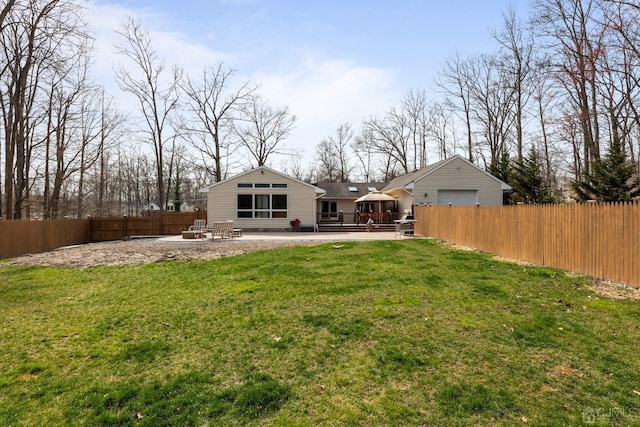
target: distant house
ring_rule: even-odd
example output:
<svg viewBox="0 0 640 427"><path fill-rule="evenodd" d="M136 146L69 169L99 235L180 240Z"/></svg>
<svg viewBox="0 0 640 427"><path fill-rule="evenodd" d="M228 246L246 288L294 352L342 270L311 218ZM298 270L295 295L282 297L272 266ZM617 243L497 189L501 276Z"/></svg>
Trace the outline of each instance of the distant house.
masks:
<svg viewBox="0 0 640 427"><path fill-rule="evenodd" d="M234 220L234 227L246 229L263 230L285 229L290 228L290 222L299 219L302 228L315 229L317 214L317 198L326 193L323 189L288 176L264 166L262 166L236 175L226 180L209 185L199 191L207 193L207 219L209 224L217 221Z"/></svg>
<svg viewBox="0 0 640 427"><path fill-rule="evenodd" d="M180 212L191 212L195 210L194 206L190 205L187 201L180 200L181 205L180 206ZM167 203L167 211L170 212L174 212L175 210L175 202L173 199L169 199Z"/></svg>
<svg viewBox="0 0 640 427"><path fill-rule="evenodd" d="M140 210L140 215L143 216L149 216L158 215L160 214L162 210L159 205L157 201L152 201L147 204L144 205Z"/></svg>
<svg viewBox="0 0 640 427"><path fill-rule="evenodd" d="M154 200L149 203L144 205L140 210L142 216L147 216L151 214L157 214L164 210L161 209L157 200ZM189 203L185 201L181 201L180 212L189 212L196 210ZM174 200L170 198L167 202L166 212L174 212L175 210Z"/></svg>
<svg viewBox="0 0 640 427"><path fill-rule="evenodd" d="M388 183L382 190L385 194L398 198L401 211L409 211L413 205L445 205L462 206L479 204L483 206L501 206L503 202L503 191L510 190L510 186L462 157L463 156L456 155L395 179Z"/></svg>

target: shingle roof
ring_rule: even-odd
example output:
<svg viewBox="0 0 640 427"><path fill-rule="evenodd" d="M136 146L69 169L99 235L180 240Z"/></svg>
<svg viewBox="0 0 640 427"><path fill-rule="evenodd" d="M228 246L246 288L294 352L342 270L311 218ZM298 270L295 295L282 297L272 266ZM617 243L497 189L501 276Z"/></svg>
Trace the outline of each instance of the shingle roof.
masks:
<svg viewBox="0 0 640 427"><path fill-rule="evenodd" d="M388 191L405 188L409 184L413 182L417 179L427 174L453 158L445 159L420 169L408 174L400 176L394 179L387 184L381 191Z"/></svg>
<svg viewBox="0 0 640 427"><path fill-rule="evenodd" d="M280 176L287 179L297 182L306 186L313 187L315 190L316 194L322 194L322 189L315 186L311 184L289 176L283 173L267 167L265 166L261 166L249 169L243 172L228 178L222 181L216 182L198 190L198 192L203 193L207 193L211 187L215 187L232 180L235 180L247 174L260 170L265 170Z"/></svg>
<svg viewBox="0 0 640 427"><path fill-rule="evenodd" d="M500 183L502 190L508 190L512 188L510 186L491 174L465 159L465 158L459 155L454 155L454 156L440 161L408 174L399 177L389 182L382 190L383 192L406 188L410 184L424 177L444 165L456 159L460 159L472 167L485 174Z"/></svg>
<svg viewBox="0 0 640 427"><path fill-rule="evenodd" d="M329 198L338 199L342 198L347 199L355 199L367 194L370 192L369 188L374 188L377 190L381 190L385 185L385 183L359 183L325 182L319 182L314 185L326 191L326 193L322 198ZM350 191L350 187L357 190L358 191Z"/></svg>

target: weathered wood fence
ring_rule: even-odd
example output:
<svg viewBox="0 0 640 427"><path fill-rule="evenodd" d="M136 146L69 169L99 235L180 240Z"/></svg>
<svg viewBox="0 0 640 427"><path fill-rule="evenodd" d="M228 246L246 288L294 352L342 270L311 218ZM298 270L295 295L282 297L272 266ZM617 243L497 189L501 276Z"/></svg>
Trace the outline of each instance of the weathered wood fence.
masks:
<svg viewBox="0 0 640 427"><path fill-rule="evenodd" d="M91 242L117 240L133 236L177 235L194 223L195 219L202 219L206 220L207 216L205 211L199 211L197 212L179 212L172 213L168 212L155 215L151 217L125 217L91 218Z"/></svg>
<svg viewBox="0 0 640 427"><path fill-rule="evenodd" d="M36 253L50 251L63 246L85 243L89 241L91 232L89 219L61 219L57 220L40 221L18 220L0 220L0 259L10 258L29 253Z"/></svg>
<svg viewBox="0 0 640 427"><path fill-rule="evenodd" d="M10 258L30 253L39 253L53 250L60 247L91 242L119 240L134 236L174 235L180 233L194 223L195 219L206 219L206 211L193 212L165 213L151 217L90 218L82 219L65 219L38 221L20 220L0 220L0 259Z"/></svg>
<svg viewBox="0 0 640 427"><path fill-rule="evenodd" d="M569 205L526 205L490 208L476 207L415 207L416 233L499 255L504 257L567 270L640 287L640 205L636 203L623 204L619 203L605 204L586 203Z"/></svg>

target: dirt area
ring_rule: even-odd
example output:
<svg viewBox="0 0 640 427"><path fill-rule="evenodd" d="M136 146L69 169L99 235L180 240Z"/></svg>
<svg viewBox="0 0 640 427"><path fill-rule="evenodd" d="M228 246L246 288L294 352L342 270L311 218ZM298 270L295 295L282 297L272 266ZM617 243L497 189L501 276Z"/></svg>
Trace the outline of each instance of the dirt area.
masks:
<svg viewBox="0 0 640 427"><path fill-rule="evenodd" d="M81 268L99 265L126 265L177 260L205 260L237 255L254 251L304 245L315 245L323 243L322 241L294 240L266 240L254 241L226 240L182 242L164 242L157 239L137 239L135 240L94 243L60 248L50 252L21 256L2 263L0 265L20 265L61 266Z"/></svg>
<svg viewBox="0 0 640 427"><path fill-rule="evenodd" d="M600 295L614 299L621 300L629 300L640 301L640 289L635 288L625 284L598 279L595 279L589 287L592 291Z"/></svg>

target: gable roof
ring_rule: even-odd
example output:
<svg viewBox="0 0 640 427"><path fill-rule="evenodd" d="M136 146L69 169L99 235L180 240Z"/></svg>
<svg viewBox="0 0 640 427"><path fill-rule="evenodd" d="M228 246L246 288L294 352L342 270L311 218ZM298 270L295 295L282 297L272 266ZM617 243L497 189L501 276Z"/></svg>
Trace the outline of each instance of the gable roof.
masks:
<svg viewBox="0 0 640 427"><path fill-rule="evenodd" d="M412 184L421 179L433 173L442 167L456 159L462 160L463 162L481 172L492 179L500 183L502 190L509 190L511 187L496 177L472 163L460 155L454 155L454 156L440 161L408 174L396 178L389 182L381 191L389 191L401 189L408 189L412 188Z"/></svg>
<svg viewBox="0 0 640 427"><path fill-rule="evenodd" d="M321 182L314 184L318 187L326 191L325 195L321 196L324 198L341 199L355 199L367 194L371 191L369 188L375 188L376 191L381 189L387 184L383 183L359 183L347 182L349 183L341 182ZM352 191L353 189L357 191Z"/></svg>
<svg viewBox="0 0 640 427"><path fill-rule="evenodd" d="M326 192L323 189L308 183L289 176L285 174L272 169L265 166L259 166L259 167L250 169L226 179L222 181L217 182L205 187L197 191L203 193L208 193L210 188L218 186L228 182L242 177L246 175L260 170L269 172L280 176L284 178L298 183L312 188L314 189L316 194L323 194Z"/></svg>
<svg viewBox="0 0 640 427"><path fill-rule="evenodd" d="M451 160L453 158L443 160L415 171L398 177L389 182L382 190L385 191L390 191L400 189L404 189L410 184L414 182L420 178L425 176L446 162Z"/></svg>

